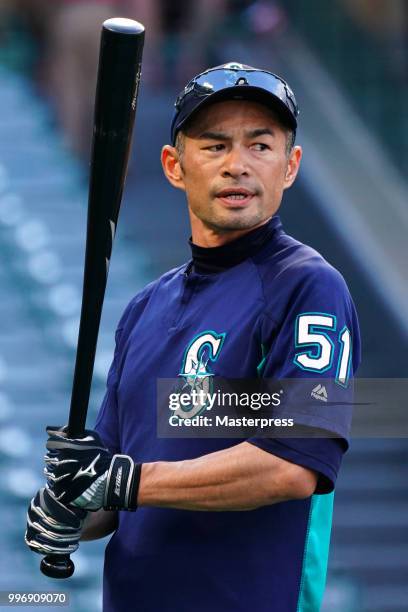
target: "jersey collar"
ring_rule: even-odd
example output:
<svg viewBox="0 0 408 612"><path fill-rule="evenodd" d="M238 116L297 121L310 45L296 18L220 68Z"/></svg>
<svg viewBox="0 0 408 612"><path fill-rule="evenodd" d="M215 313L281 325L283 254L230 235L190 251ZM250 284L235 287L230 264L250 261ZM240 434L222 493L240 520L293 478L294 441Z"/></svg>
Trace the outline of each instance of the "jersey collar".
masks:
<svg viewBox="0 0 408 612"><path fill-rule="evenodd" d="M220 272L237 265L256 254L264 245L270 241L275 233L281 226L281 222L278 215L274 215L266 224L227 244L217 247L201 247L194 244L190 238L189 242L192 253L192 263L194 271L199 274L212 274Z"/></svg>

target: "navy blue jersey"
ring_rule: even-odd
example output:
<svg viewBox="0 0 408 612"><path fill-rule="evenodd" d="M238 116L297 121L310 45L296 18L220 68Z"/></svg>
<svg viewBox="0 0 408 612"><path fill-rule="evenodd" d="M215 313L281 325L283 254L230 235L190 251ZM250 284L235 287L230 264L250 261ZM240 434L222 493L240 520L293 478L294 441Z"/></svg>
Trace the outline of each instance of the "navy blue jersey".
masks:
<svg viewBox="0 0 408 612"><path fill-rule="evenodd" d="M167 273L149 285L130 302L117 328L115 357L108 376L107 392L95 426L112 452L126 453L141 462L185 460L226 448L243 441L234 439L178 439L156 437L156 379L173 378L199 367L206 367L215 375L225 378L254 378L259 375L282 378L318 378L322 384L331 378L340 395L349 391L350 380L360 360L359 330L354 307L343 277L314 250L286 235L276 215L265 227L217 250L225 264L206 272L191 262ZM294 500L244 512L207 512L141 507L135 513L119 512L119 527L106 548L104 579L104 610L150 612L249 612L316 612L319 608L324 588L330 535L334 485L347 441L350 416L335 409L332 420L313 411L304 415L304 424L334 432L338 438L255 438L248 440L263 450L318 472L317 493L307 500ZM199 357L202 346L211 346L210 358L203 362ZM231 251L240 254L237 261L228 255Z"/></svg>

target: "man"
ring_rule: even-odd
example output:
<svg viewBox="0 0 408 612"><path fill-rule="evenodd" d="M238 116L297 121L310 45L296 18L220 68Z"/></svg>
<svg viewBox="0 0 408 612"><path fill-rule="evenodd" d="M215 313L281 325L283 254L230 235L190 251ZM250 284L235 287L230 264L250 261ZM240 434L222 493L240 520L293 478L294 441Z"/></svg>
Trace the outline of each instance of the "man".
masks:
<svg viewBox="0 0 408 612"><path fill-rule="evenodd" d="M104 609L114 611L167 612L248 612L273 612L318 611L323 596L330 534L334 484L347 443L349 420L346 410L333 404L328 411L292 409L291 413L305 429L324 431L329 435L318 437L277 438L256 436L248 439L158 438L156 411L156 379L219 376L226 378L318 378L321 382L311 392L319 409L330 385L333 402L345 403L351 398L349 381L360 360L358 324L353 304L342 276L315 251L285 234L277 214L284 190L294 184L303 151L294 144L298 111L294 95L285 81L271 73L235 63L211 69L193 79L178 98L171 130L172 145L162 148L163 171L172 185L186 192L192 232L192 260L150 284L130 302L117 328L115 357L108 376L107 391L95 428L81 440L67 439L63 429L48 428L46 467L49 488L40 491L30 505L26 541L35 552L60 554L75 551L79 538L91 539L115 532L106 549L104 577ZM84 510L97 511L89 515L83 529Z"/></svg>

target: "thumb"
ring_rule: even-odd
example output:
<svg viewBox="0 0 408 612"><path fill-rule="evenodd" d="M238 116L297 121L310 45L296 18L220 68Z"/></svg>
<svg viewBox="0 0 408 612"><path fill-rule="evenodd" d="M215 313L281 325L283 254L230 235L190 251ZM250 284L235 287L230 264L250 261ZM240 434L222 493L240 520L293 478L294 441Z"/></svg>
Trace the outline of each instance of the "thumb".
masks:
<svg viewBox="0 0 408 612"><path fill-rule="evenodd" d="M67 437L67 430L68 426L66 425L62 426L58 425L59 426L48 425L46 428L46 432L49 436L56 435L62 437Z"/></svg>

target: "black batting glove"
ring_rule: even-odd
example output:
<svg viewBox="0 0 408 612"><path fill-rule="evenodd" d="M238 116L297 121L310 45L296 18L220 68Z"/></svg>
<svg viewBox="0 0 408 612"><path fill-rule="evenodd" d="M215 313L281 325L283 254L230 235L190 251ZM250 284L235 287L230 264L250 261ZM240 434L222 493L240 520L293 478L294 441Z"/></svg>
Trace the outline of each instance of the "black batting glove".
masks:
<svg viewBox="0 0 408 612"><path fill-rule="evenodd" d="M66 505L71 504L86 510L95 511L101 508L108 510L134 510L137 506L137 495L140 477L141 465L136 463L128 455L114 455L106 448L97 432L90 430L85 430L83 438L67 438L66 428L52 427L46 427L49 437L46 445L48 452L45 457L46 466L44 471L47 478L48 486L58 500Z"/></svg>
<svg viewBox="0 0 408 612"><path fill-rule="evenodd" d="M47 488L41 488L31 501L27 514L27 526L24 540L31 550L43 555L53 554L58 555L72 554L78 547L84 520L88 512L78 508L67 508L59 502Z"/></svg>

